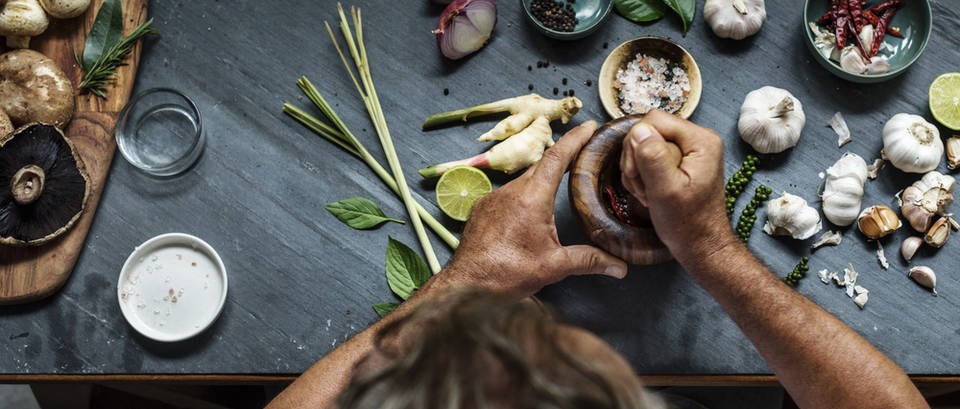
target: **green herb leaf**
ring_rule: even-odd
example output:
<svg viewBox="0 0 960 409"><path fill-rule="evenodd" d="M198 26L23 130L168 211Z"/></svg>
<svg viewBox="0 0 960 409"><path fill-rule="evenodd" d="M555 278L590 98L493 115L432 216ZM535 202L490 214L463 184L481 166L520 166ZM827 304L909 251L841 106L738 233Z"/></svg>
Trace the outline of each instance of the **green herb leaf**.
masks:
<svg viewBox="0 0 960 409"><path fill-rule="evenodd" d="M404 221L386 217L382 210L371 200L361 197L355 197L327 204L325 208L342 222L355 229L369 229L380 225L386 222L391 221L404 224Z"/></svg>
<svg viewBox="0 0 960 409"><path fill-rule="evenodd" d="M89 92L101 98L106 98L105 88L117 73L116 69L120 66L125 65L124 59L132 50L136 42L142 37L148 34L159 34L158 30L151 26L153 19L148 19L136 27L128 34L113 44L106 50L102 51L93 64L84 68L78 88L83 92ZM84 57L77 56L78 63L83 64Z"/></svg>
<svg viewBox="0 0 960 409"><path fill-rule="evenodd" d="M123 20L122 3L118 0L105 0L102 5L93 24L89 34L86 40L82 55L81 64L85 71L94 64L99 58L102 53L120 41L123 35Z"/></svg>
<svg viewBox="0 0 960 409"><path fill-rule="evenodd" d="M431 276L429 268L420 256L406 245L388 236L388 244L386 254L386 264L385 269L388 283L392 291L403 300L409 298L415 290L425 283Z"/></svg>
<svg viewBox="0 0 960 409"><path fill-rule="evenodd" d="M689 27L693 20L695 14L696 4L696 0L662 0L667 6L678 14L681 18L683 26L683 34L685 35L689 29Z"/></svg>
<svg viewBox="0 0 960 409"><path fill-rule="evenodd" d="M665 16L662 0L615 0L614 5L617 12L622 16L634 22L641 23L655 21Z"/></svg>
<svg viewBox="0 0 960 409"><path fill-rule="evenodd" d="M388 314L395 310L401 303L395 302L388 302L386 303L374 304L372 307L381 319Z"/></svg>

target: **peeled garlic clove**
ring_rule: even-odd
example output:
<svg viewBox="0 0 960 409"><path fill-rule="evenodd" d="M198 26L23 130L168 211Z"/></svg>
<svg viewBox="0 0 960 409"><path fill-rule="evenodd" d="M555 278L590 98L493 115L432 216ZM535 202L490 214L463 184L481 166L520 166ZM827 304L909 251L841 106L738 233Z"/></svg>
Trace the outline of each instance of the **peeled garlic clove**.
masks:
<svg viewBox="0 0 960 409"><path fill-rule="evenodd" d="M858 228L867 237L873 239L877 239L890 234L897 230L902 225L896 213L889 207L882 205L874 205L863 210L858 218Z"/></svg>
<svg viewBox="0 0 960 409"><path fill-rule="evenodd" d="M951 227L948 217L940 217L930 228L924 236L923 241L932 247L939 248L943 246L949 236Z"/></svg>
<svg viewBox="0 0 960 409"><path fill-rule="evenodd" d="M904 240L901 246L901 254L906 262L910 262L923 243L923 239L915 236L911 236Z"/></svg>
<svg viewBox="0 0 960 409"><path fill-rule="evenodd" d="M936 295L936 276L934 272L930 267L924 266L915 266L908 271L908 276L920 285L929 289Z"/></svg>
<svg viewBox="0 0 960 409"><path fill-rule="evenodd" d="M960 135L954 135L947 139L945 146L947 162L947 167L952 170L957 168L960 164Z"/></svg>
<svg viewBox="0 0 960 409"><path fill-rule="evenodd" d="M766 233L772 235L787 235L797 239L803 240L812 236L822 228L818 211L807 204L803 198L784 192L781 197L767 201L766 206L768 219L763 228Z"/></svg>

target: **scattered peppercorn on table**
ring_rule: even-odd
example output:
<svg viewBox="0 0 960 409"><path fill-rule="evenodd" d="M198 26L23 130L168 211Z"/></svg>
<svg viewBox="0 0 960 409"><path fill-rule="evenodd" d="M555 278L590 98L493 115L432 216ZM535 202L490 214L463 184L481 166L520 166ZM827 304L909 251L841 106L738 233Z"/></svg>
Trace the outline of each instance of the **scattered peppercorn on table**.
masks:
<svg viewBox="0 0 960 409"><path fill-rule="evenodd" d="M289 380L378 318L371 305L395 300L383 274L388 235L420 252L411 224L387 223L372 231L352 230L324 209L325 204L357 196L373 199L388 217L407 219L405 207L368 167L281 112L282 102L313 108L296 87L297 77L308 75L353 132L383 162L374 128L321 22L336 22L336 2L299 0L284 2L151 2L149 13L162 35L145 41L134 93L154 87L174 87L195 100L203 117L206 148L197 164L179 177L152 179L122 160L114 160L90 233L71 277L61 291L37 303L0 307L0 381L130 379ZM927 88L938 75L960 68L959 35L949 2L933 1L934 25L927 52L904 74L885 83L870 85L846 82L822 68L803 44L801 4L788 1L767 2L768 17L759 33L743 41L718 39L704 22L699 8L687 36L673 17L642 27L613 14L594 35L568 43L540 35L525 19L519 1L498 1L498 20L491 41L477 53L457 61L443 59L431 34L441 10L421 1L403 6L363 1L364 39L383 111L413 196L449 229L459 234L463 224L445 217L435 205L432 184L419 182L418 168L484 152L490 146L474 140L494 125L497 118L426 132L420 126L428 115L534 92L550 98L576 94L584 105L568 125L553 124L555 137L584 120L608 121L597 95L597 76L604 58L617 44L643 35L667 36L691 52L701 69L704 91L692 121L716 130L724 138L725 176L730 177L754 151L737 133L738 111L747 93L766 85L785 89L802 102L807 120L797 145L783 153L761 155L730 216L733 225L759 185L772 189L771 199L785 192L800 196L820 212L821 174L848 150L871 162L880 155L882 125L896 113L917 114L936 124L927 108ZM886 270L878 263L877 246L852 227L843 229L843 243L810 251L812 241L770 236L762 231L767 209L759 207L747 246L782 277L797 278L799 260L806 260L807 275L797 281L796 290L837 316L920 380L960 380L960 238L948 239L941 249L922 248L908 265L900 255L900 243L912 233L907 225L879 242L890 265ZM539 298L554 306L565 320L597 333L622 353L652 384L775 384L769 368L721 308L673 262L632 268L626 280L576 276L542 291ZM199 336L174 344L157 343L137 334L122 317L117 298L118 274L135 244L169 231L197 235L216 249L225 264L230 287L221 317ZM889 166L865 184L862 208L881 204L898 210L896 193L920 178ZM814 273L823 269L842 272L850 263L859 273L857 284L869 290L869 301L862 309L833 284L823 284ZM556 219L562 243L586 243L563 187L559 193ZM909 268L926 265L937 272L937 296L907 277ZM840 148L828 123L837 111L843 112L853 140ZM441 264L450 258L451 249L431 235ZM512 177L488 171L495 188ZM937 170L955 176L942 160ZM944 139L956 132L939 127Z"/></svg>

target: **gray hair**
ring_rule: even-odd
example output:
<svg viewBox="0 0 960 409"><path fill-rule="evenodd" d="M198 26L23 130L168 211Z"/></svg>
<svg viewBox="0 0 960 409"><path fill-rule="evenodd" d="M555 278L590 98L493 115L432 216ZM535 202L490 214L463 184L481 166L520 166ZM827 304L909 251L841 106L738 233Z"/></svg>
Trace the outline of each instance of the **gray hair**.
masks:
<svg viewBox="0 0 960 409"><path fill-rule="evenodd" d="M349 386L339 397L340 409L481 409L504 408L527 409L649 409L663 406L657 397L645 392L636 377L611 376L602 363L588 361L570 352L571 342L565 342L563 335L571 333L570 328L557 323L542 305L530 300L519 301L478 291L470 291L455 295L441 302L422 306L409 316L387 325L377 333L374 352L359 363ZM415 336L411 336L409 326L415 326Z"/></svg>

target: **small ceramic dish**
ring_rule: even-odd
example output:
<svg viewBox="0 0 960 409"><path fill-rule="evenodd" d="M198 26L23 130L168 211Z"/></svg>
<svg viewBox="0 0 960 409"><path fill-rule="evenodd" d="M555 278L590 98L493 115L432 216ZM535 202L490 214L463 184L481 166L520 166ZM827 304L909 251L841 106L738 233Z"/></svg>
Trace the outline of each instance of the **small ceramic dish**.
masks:
<svg viewBox="0 0 960 409"><path fill-rule="evenodd" d="M669 260L673 257L657 236L650 221L648 210L624 190L620 182L619 161L623 139L633 125L640 121L643 115L630 115L611 121L599 128L575 160L568 184L570 201L585 234L598 246L632 264L644 265L655 264ZM628 209L620 214L629 214L629 221L623 220L613 208L612 197Z"/></svg>
<svg viewBox="0 0 960 409"><path fill-rule="evenodd" d="M897 11L891 23L891 27L897 27L903 35L903 39L887 34L883 41L890 47L884 46L888 51L881 50L880 55L889 55L890 70L884 73L876 74L858 74L845 71L838 62L825 57L819 53L815 44L815 36L810 27L811 22L815 23L829 10L830 0L805 0L803 12L802 29L804 33L804 41L817 62L833 74L848 81L860 83L875 83L885 81L895 77L903 73L918 59L925 48L929 39L932 27L932 11L929 0L905 0L902 7ZM878 0L868 1L868 7L877 4Z"/></svg>
<svg viewBox="0 0 960 409"><path fill-rule="evenodd" d="M115 128L115 135L118 147L122 155L130 164L154 176L172 176L187 170L198 158L203 149L205 143L200 112L192 100L178 91L167 88L153 88L138 94L122 109Z"/></svg>
<svg viewBox="0 0 960 409"><path fill-rule="evenodd" d="M168 233L151 238L135 248L122 267L118 282L118 298L122 314L134 329L150 339L166 342L176 342L192 337L206 329L217 319L224 305L228 286L225 266L217 253L209 244L194 236L181 233Z"/></svg>
<svg viewBox="0 0 960 409"><path fill-rule="evenodd" d="M690 88L685 101L682 105L674 114L685 119L690 117L698 105L702 90L702 81L699 68L692 56L685 49L668 39L657 37L641 37L624 42L616 47L605 60L601 68L598 81L598 89L601 102L606 112L613 118L620 118L625 114L621 109L617 76L618 70L626 67L629 62L635 59L637 55L643 54L651 57L664 59L681 67L688 77Z"/></svg>
<svg viewBox="0 0 960 409"><path fill-rule="evenodd" d="M562 40L573 40L585 37L597 30L610 14L613 7L613 0L578 0L572 3L561 2L565 5L569 4L573 9L578 20L577 24L571 32L558 31L547 27L533 15L531 7L533 0L520 0L527 18L540 32L549 37Z"/></svg>

